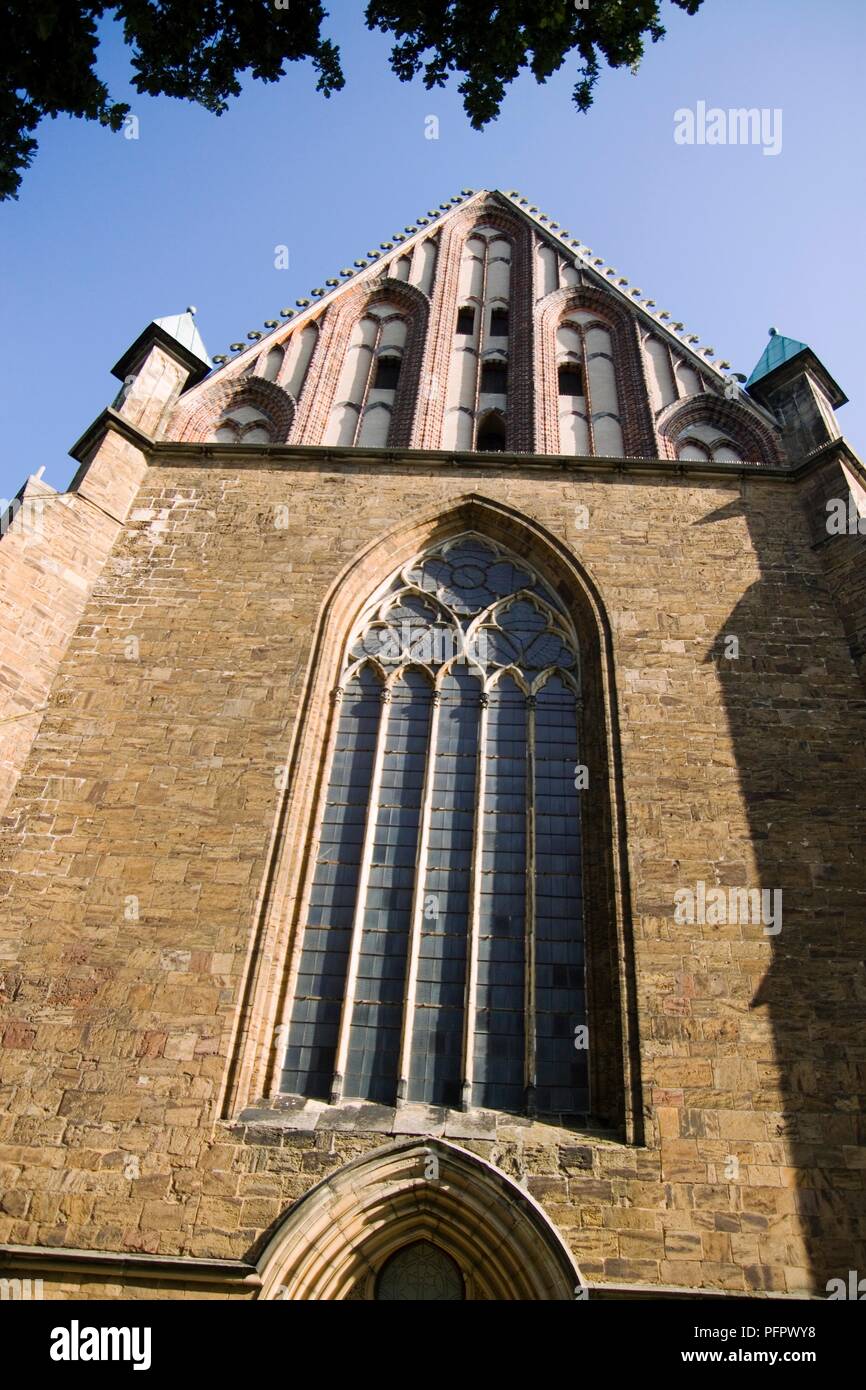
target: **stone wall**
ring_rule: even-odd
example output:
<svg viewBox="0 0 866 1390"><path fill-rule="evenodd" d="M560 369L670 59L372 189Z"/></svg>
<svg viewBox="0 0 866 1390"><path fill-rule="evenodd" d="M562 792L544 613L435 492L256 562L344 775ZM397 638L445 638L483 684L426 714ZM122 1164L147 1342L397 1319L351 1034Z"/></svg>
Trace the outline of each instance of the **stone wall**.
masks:
<svg viewBox="0 0 866 1390"><path fill-rule="evenodd" d="M89 479L81 492L59 493L31 477L20 496L21 503L0 540L0 814L6 807L37 730L55 674L90 593L120 530L131 491L133 495L143 468L141 456L118 436L109 436L92 462Z"/></svg>
<svg viewBox="0 0 866 1390"><path fill-rule="evenodd" d="M409 520L475 494L523 515L571 550L597 587L611 625L628 858L625 911L633 927L643 1144L536 1124L458 1141L519 1178L543 1204L590 1280L738 1291L812 1291L866 1263L866 1151L860 1111L866 1082L864 994L866 702L795 484L781 477L638 474L513 459L328 462L326 451L206 461L201 449L154 457L115 545L75 625L9 810L2 859L0 937L3 989L0 1241L15 1244L244 1260L288 1205L339 1165L382 1142L382 1134L289 1128L220 1116L241 993L274 845L294 832L276 819L314 636L330 586L361 549ZM783 892L783 924L675 922L674 893L701 883Z"/></svg>

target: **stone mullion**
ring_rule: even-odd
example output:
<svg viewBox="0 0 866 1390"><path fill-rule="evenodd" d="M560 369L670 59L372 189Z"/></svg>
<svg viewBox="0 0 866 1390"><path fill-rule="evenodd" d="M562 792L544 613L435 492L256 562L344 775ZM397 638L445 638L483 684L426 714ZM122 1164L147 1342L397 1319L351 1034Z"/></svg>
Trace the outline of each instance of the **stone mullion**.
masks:
<svg viewBox="0 0 866 1390"><path fill-rule="evenodd" d="M377 822L385 752L389 723L388 713L391 700L391 690L384 688L381 695L382 702L363 843L344 996L335 1055L331 1102L338 1103L342 1097L342 1093L357 980L365 908L370 875L373 844Z"/></svg>
<svg viewBox="0 0 866 1390"><path fill-rule="evenodd" d="M476 1006L478 978L478 958L480 919L481 880L483 856L486 773L489 713L489 697L485 691L480 697L481 706L478 735L478 757L476 771L475 821L474 827L468 929L463 1048L463 1071L461 1108L465 1111L471 1108L474 1065Z"/></svg>
<svg viewBox="0 0 866 1390"><path fill-rule="evenodd" d="M526 848L525 857L526 871L525 894L525 994L524 1017L525 1053L525 1090L527 1113L534 1113L537 1078L536 1007L536 847L535 778L536 760L535 732L536 726L536 697L530 694L527 698L526 834Z"/></svg>
<svg viewBox="0 0 866 1390"><path fill-rule="evenodd" d="M408 1099L408 1090L416 992L425 896L426 871L429 849L430 827L436 762L441 696L440 691L434 691L429 732L429 739L422 802L416 877L414 888L404 996L404 1009L398 1070L397 1095L398 1105Z"/></svg>
<svg viewBox="0 0 866 1390"><path fill-rule="evenodd" d="M306 871L295 920L297 925L291 956L286 973L285 992L281 1013L273 1032L274 1046L266 1061L262 1094L269 1098L279 1093L285 1042L291 1022L295 999L297 976L302 950L308 910L315 875L316 853L311 858ZM342 686L336 686L332 692L331 716L322 759L323 776L312 823L320 840L330 789L334 754L341 721L341 706L345 691Z"/></svg>

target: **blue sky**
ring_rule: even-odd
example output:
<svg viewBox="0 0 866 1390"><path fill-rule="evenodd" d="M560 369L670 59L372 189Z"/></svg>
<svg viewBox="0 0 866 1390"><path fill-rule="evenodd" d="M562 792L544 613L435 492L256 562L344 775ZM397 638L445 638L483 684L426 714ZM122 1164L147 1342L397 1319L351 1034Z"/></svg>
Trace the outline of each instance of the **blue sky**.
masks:
<svg viewBox="0 0 866 1390"><path fill-rule="evenodd" d="M294 65L279 85L249 82L229 113L217 119L188 103L129 94L126 57L113 24L106 25L99 69L116 97L130 100L140 125L137 141L68 119L42 124L39 150L18 202L0 206L3 272L0 374L3 416L0 496L11 497L28 474L45 464L47 481L64 488L75 470L67 449L116 393L110 367L150 320L197 304L199 327L211 355L221 351L394 232L464 187L518 189L730 360L736 370L749 372L766 344L768 325L810 343L852 399L839 421L856 449L866 447L866 278L863 267L866 5L856 0L708 0L693 19L666 5L667 39L649 48L639 74L603 71L591 113L580 116L571 105L574 61L543 88L528 77L511 86L500 119L481 134L470 130L453 82L444 92L399 83L387 67L388 40L363 28L361 3L332 0L326 31L340 44L348 86L328 101L318 94L310 65ZM674 141L674 111L698 104L782 109L782 152L767 157L759 146L679 145ZM275 269L274 247L289 246L289 270ZM424 138L430 115L439 118L439 140Z"/></svg>

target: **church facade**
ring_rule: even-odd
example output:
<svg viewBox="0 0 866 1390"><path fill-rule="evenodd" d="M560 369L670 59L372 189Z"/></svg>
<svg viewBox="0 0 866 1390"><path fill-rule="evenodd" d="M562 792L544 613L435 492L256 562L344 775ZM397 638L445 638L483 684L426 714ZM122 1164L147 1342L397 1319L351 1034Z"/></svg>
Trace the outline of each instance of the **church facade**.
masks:
<svg viewBox="0 0 866 1390"><path fill-rule="evenodd" d="M520 1299L826 1295L832 1281L866 1269L866 858L866 472L836 422L846 396L809 346L775 332L748 381L595 253L516 193L466 191L419 218L209 364L191 312L153 321L114 367L122 389L73 449L80 468L65 494L31 476L5 518L0 546L0 1273L38 1279L51 1298Z"/></svg>

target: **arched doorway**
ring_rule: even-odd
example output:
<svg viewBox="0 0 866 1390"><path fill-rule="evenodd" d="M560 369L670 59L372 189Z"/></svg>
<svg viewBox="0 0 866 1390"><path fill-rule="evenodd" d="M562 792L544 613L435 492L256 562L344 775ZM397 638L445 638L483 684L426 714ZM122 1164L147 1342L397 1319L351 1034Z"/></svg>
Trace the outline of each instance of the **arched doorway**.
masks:
<svg viewBox="0 0 866 1390"><path fill-rule="evenodd" d="M258 1262L264 1300L419 1300L448 1301L571 1300L582 1287L581 1275L570 1251L538 1203L504 1173L476 1155L443 1140L411 1139L379 1148L340 1169L294 1205L275 1229Z"/></svg>

